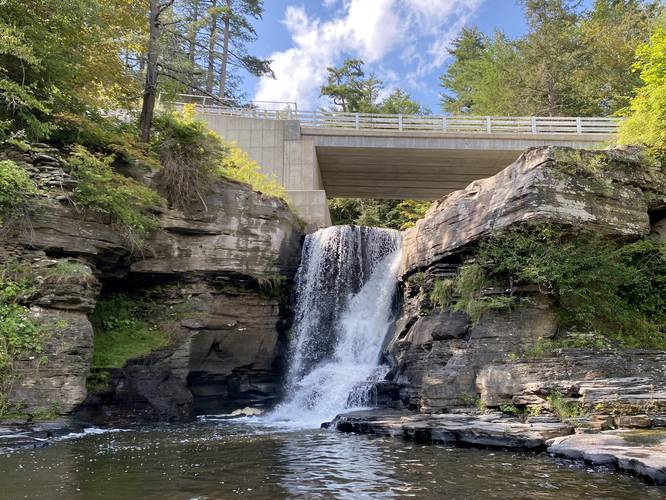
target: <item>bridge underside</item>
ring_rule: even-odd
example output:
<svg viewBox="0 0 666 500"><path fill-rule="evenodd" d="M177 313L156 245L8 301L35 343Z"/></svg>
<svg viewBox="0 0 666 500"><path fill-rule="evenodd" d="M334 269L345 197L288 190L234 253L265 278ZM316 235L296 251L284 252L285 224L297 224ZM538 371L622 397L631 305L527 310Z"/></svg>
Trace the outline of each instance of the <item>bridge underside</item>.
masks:
<svg viewBox="0 0 666 500"><path fill-rule="evenodd" d="M474 180L494 175L512 162L520 155L521 151L499 150L480 150L383 148L335 147L317 146L316 152L323 188L330 197L383 198L388 199L437 199L448 193L465 187Z"/></svg>
<svg viewBox="0 0 666 500"><path fill-rule="evenodd" d="M346 197L400 199L437 199L455 190L464 188L472 181L494 175L511 163L527 148L546 145L559 145L580 148L598 148L613 137L600 134L492 133L447 133L432 131L355 130L306 126L295 120L269 120L203 112L202 117L210 128L226 139L235 142L261 165L262 171L285 186L292 204L312 230L332 224L326 197Z"/></svg>

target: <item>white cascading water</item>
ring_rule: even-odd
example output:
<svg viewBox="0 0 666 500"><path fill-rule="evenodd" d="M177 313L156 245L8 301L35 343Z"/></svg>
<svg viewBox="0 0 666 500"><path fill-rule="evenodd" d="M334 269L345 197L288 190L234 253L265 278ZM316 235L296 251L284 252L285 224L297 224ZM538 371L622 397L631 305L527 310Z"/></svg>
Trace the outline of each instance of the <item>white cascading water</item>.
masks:
<svg viewBox="0 0 666 500"><path fill-rule="evenodd" d="M322 422L329 421L340 412L370 405L373 383L383 379L388 368L380 365L381 350L386 336L393 322L393 304L401 255L401 234L394 230L353 226L333 226L307 236L304 244L301 262L296 278L296 305L285 400L262 420L269 422L304 427L318 427Z"/></svg>

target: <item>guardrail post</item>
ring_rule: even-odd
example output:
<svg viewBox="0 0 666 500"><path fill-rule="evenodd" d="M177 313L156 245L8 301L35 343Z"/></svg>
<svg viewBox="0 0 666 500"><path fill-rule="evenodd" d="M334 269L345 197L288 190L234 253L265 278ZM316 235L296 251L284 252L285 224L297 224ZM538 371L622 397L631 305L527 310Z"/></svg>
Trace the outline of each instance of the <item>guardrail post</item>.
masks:
<svg viewBox="0 0 666 500"><path fill-rule="evenodd" d="M576 120L576 130L578 134L582 134L582 121L580 117L577 117Z"/></svg>
<svg viewBox="0 0 666 500"><path fill-rule="evenodd" d="M447 130L447 118L448 117L444 116L442 118L442 129L445 133Z"/></svg>
<svg viewBox="0 0 666 500"><path fill-rule="evenodd" d="M355 113L355 127L357 130L360 129L360 118L359 113Z"/></svg>
<svg viewBox="0 0 666 500"><path fill-rule="evenodd" d="M486 132L490 134L492 132L491 127L491 118L490 116L486 116Z"/></svg>
<svg viewBox="0 0 666 500"><path fill-rule="evenodd" d="M538 132L537 129L537 124L536 117L531 117L531 123L532 133L536 134Z"/></svg>
<svg viewBox="0 0 666 500"><path fill-rule="evenodd" d="M399 131L402 131L403 129L403 118L402 114L399 114L398 117L398 125Z"/></svg>

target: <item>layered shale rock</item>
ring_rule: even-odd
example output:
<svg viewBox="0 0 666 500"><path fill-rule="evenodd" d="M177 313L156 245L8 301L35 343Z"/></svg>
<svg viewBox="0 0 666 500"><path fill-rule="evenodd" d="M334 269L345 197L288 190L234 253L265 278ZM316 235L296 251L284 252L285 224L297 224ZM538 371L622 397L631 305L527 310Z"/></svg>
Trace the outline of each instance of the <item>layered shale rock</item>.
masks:
<svg viewBox="0 0 666 500"><path fill-rule="evenodd" d="M123 232L107 217L74 205L70 198L77 181L68 175L60 152L49 147L31 153L8 149L0 152L0 159L11 159L24 168L40 189L30 217L4 229L0 251L1 263L32 267L31 277L38 285L34 294L24 300L42 331L42 353L15 362L10 404L22 413L48 412L69 413L84 401L93 348L93 331L88 317L101 293L120 292L139 295L149 290L162 306L153 321L168 332L169 345L140 359L131 360L125 368L113 371L114 384L104 397L87 401L87 409L109 414L140 413L152 418L185 420L191 418L195 410L235 408L274 401L278 391L279 361L287 315L285 294L299 261L303 225L284 202L253 191L243 184L221 180L211 184L208 196L185 212L156 208L160 228L150 234L142 251L131 251ZM73 276L48 271L64 260L86 270Z"/></svg>

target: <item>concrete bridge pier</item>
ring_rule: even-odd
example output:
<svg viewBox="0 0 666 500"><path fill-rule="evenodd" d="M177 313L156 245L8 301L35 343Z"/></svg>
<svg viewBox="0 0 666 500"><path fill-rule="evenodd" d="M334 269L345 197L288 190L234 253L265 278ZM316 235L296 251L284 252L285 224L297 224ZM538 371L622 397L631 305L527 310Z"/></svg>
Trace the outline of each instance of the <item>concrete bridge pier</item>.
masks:
<svg viewBox="0 0 666 500"><path fill-rule="evenodd" d="M205 121L209 128L228 141L233 141L261 166L263 172L284 185L288 192L289 198L299 214L308 224L308 229L313 230L332 225L327 203L327 194L322 183L314 141L312 138L302 136L300 122L296 120L276 120L253 118L207 113L202 113L197 116Z"/></svg>

